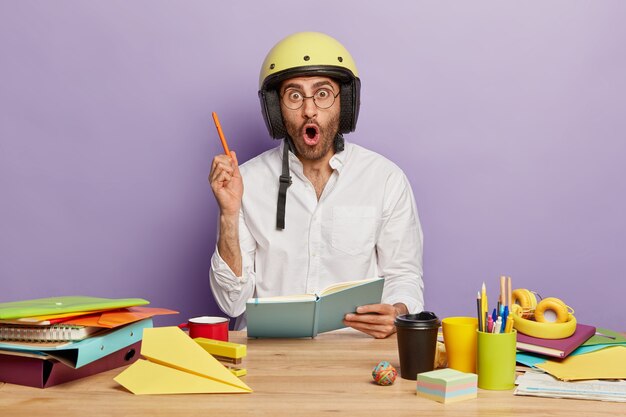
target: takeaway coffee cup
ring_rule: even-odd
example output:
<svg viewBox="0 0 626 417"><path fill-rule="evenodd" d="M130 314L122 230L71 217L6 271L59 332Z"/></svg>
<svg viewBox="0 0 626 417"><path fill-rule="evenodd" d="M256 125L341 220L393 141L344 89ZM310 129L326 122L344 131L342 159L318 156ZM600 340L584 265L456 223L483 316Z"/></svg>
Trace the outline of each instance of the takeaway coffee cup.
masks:
<svg viewBox="0 0 626 417"><path fill-rule="evenodd" d="M401 377L405 379L416 380L418 373L430 371L434 369L438 329L441 324L435 313L424 311L417 314L410 314L398 316L395 321L395 325L397 330L397 337L401 371Z"/></svg>
<svg viewBox="0 0 626 417"><path fill-rule="evenodd" d="M228 341L228 329L229 319L224 317L202 316L189 319L187 323L183 323L178 326L181 328L187 328L189 332L189 336L192 338L196 338L200 337L205 338L224 341Z"/></svg>

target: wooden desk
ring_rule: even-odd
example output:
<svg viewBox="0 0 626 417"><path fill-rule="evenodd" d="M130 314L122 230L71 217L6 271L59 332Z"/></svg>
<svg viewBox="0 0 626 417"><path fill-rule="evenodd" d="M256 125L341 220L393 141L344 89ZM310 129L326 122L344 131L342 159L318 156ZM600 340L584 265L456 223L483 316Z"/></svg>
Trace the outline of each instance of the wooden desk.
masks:
<svg viewBox="0 0 626 417"><path fill-rule="evenodd" d="M231 341L248 344L248 356L244 362L249 374L242 379L255 391L250 394L214 394L134 396L112 380L122 368L46 389L39 389L0 383L0 416L79 416L83 417L104 416L271 416L277 415L300 416L335 415L358 416L457 416L461 417L482 416L569 416L575 414L587 417L591 416L624 415L626 410L625 404L594 401L552 399L514 396L511 391L479 391L477 399L445 405L415 396L415 382L398 378L393 386L377 386L371 380L371 370L381 360L388 360L395 366L399 366L395 335L382 341L354 331L341 331L319 335L316 339L288 340L246 339L245 333L235 332L231 334Z"/></svg>

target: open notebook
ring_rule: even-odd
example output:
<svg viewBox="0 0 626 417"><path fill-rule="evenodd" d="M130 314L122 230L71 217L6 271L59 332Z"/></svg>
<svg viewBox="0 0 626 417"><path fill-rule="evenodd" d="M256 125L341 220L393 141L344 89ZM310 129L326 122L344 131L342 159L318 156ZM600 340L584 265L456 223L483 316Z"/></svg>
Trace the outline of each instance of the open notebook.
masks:
<svg viewBox="0 0 626 417"><path fill-rule="evenodd" d="M359 305L376 304L381 302L384 279L379 278L339 283L326 288L318 294L304 294L298 295L249 299L246 305L247 329L249 337L314 337L319 333L344 328L343 319L346 314L354 312Z"/></svg>

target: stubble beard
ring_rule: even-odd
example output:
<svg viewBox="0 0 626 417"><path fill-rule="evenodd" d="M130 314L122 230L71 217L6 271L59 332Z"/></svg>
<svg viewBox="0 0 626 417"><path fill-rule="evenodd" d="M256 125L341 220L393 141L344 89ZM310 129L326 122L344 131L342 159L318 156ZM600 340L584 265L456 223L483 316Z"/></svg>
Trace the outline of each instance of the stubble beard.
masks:
<svg viewBox="0 0 626 417"><path fill-rule="evenodd" d="M338 132L339 124L339 114L337 113L331 117L327 124L321 125L315 121L305 120L302 124L298 125L285 121L287 131L293 142L296 148L297 156L303 159L311 161L316 161L324 158L333 148L334 144L334 140ZM312 146L306 145L302 138L302 134L304 126L309 123L313 123L317 125L319 129L320 140L316 145Z"/></svg>

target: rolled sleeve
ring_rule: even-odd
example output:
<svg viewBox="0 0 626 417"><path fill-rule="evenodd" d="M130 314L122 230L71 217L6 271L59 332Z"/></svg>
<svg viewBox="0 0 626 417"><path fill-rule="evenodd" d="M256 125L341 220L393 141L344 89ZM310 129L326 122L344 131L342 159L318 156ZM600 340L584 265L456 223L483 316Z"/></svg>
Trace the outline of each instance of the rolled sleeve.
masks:
<svg viewBox="0 0 626 417"><path fill-rule="evenodd" d="M247 256L243 255L242 264L242 277L237 277L225 261L221 258L217 246L211 259L210 282L212 291L217 302L221 310L232 317L238 316L244 312L247 299L251 297L254 291L254 272L249 262L244 261Z"/></svg>

